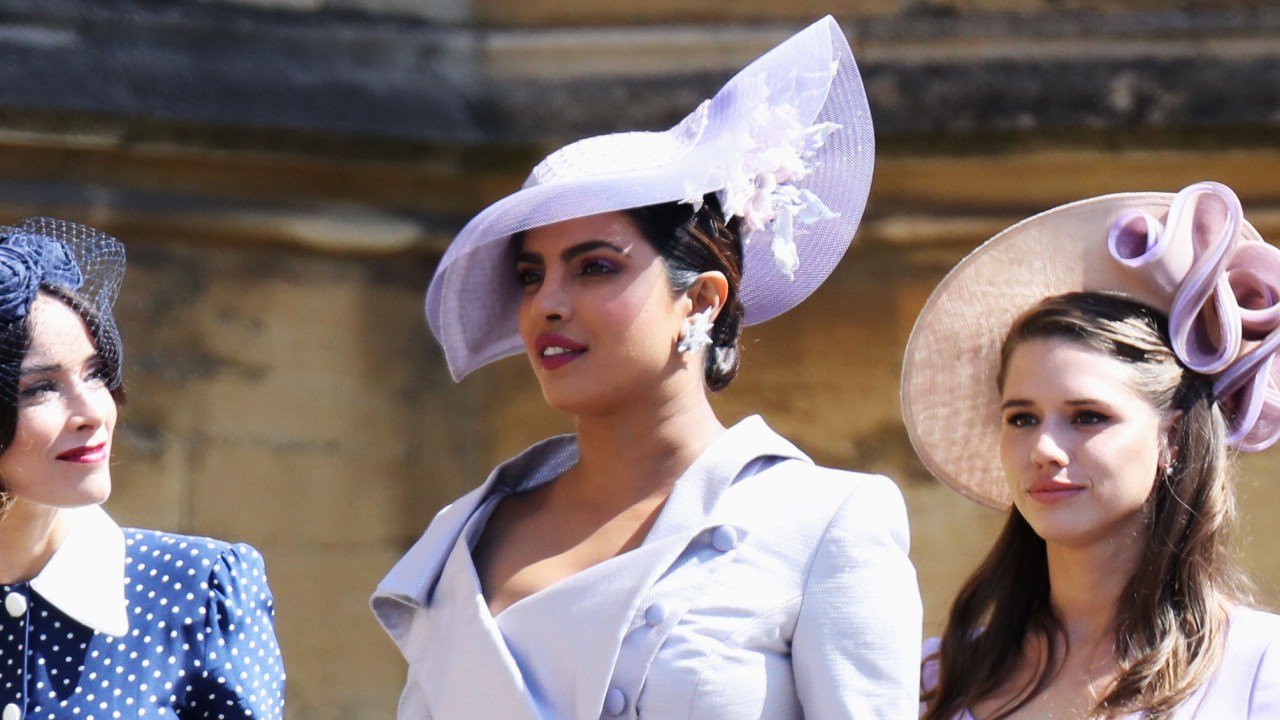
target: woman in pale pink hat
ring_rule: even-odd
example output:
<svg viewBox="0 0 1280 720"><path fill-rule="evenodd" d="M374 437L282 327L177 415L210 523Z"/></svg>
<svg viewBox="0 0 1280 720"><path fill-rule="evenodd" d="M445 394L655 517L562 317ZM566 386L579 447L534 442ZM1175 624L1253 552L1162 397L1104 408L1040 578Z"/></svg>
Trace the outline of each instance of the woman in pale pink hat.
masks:
<svg viewBox="0 0 1280 720"><path fill-rule="evenodd" d="M921 610L901 494L887 478L821 468L755 416L726 429L714 415L708 393L727 386L737 373L740 328L779 315L802 301L829 275L851 241L867 198L873 154L871 124L860 79L841 29L827 17L754 62L669 132L598 136L564 147L537 166L523 189L489 207L464 228L445 255L427 294L426 313L456 379L497 358L524 353L550 405L575 417L577 433L540 442L495 470L486 483L439 513L421 539L378 586L373 610L410 662L400 718L701 718L910 718L917 714Z"/></svg>
<svg viewBox="0 0 1280 720"><path fill-rule="evenodd" d="M904 415L914 444L932 473L968 498L1010 513L995 546L955 599L945 633L925 644L922 716L934 720L1017 718L1280 718L1280 617L1251 608L1247 581L1230 552L1235 513L1230 450L1261 451L1280 438L1280 369L1273 364L1280 341L1280 251L1262 242L1230 188L1201 182L1177 194L1145 193L1108 195L1052 209L999 233L957 266L927 302L909 341L904 369Z"/></svg>

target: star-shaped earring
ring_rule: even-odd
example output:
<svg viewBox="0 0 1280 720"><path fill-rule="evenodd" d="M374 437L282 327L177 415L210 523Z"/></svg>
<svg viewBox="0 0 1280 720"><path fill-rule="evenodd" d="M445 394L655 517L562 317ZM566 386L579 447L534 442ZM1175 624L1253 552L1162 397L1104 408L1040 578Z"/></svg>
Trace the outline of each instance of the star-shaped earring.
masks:
<svg viewBox="0 0 1280 720"><path fill-rule="evenodd" d="M712 315L713 309L709 307L703 311L692 315L685 319L680 339L676 348L680 353L688 353L693 352L713 344L710 332L713 327Z"/></svg>

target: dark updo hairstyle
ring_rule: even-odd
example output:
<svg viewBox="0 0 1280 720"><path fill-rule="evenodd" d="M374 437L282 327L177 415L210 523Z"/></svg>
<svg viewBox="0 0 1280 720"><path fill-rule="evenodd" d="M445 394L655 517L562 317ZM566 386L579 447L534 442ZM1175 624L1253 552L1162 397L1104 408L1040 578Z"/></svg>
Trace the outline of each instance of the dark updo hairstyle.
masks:
<svg viewBox="0 0 1280 720"><path fill-rule="evenodd" d="M736 376L740 363L739 339L745 312L738 293L742 275L742 253L738 217L726 219L715 193L704 195L702 207L696 210L688 203L674 202L629 209L623 211L666 263L668 278L674 294L684 293L693 285L699 274L709 271L720 271L728 281L728 294L710 333L713 344L706 349L704 371L706 384L710 390L717 391L727 387Z"/></svg>
<svg viewBox="0 0 1280 720"><path fill-rule="evenodd" d="M21 365L30 347L32 314L28 312L25 316L8 322L0 322L0 455L7 451L16 434L18 415L18 389ZM125 401L120 362L120 340L113 320L101 314L71 290L41 283L39 292L63 303L78 314L84 322L107 377L107 384L117 405L123 405ZM0 477L0 491L4 480Z"/></svg>

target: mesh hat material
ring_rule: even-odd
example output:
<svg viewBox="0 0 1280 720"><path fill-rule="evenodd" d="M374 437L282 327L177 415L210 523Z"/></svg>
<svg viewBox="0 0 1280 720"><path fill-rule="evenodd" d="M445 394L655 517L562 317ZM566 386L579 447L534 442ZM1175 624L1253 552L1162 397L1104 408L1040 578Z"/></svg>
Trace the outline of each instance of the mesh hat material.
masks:
<svg viewBox="0 0 1280 720"><path fill-rule="evenodd" d="M69 305L84 319L96 344L96 350L106 366L115 370L107 385L113 389L121 384L120 370L123 350L112 311L123 277L125 258L123 245L111 237L90 227L50 218L30 218L10 227L0 227L0 393L5 401L16 404L16 392L22 360L26 353L30 334L21 330L28 322L37 293L44 292Z"/></svg>
<svg viewBox="0 0 1280 720"><path fill-rule="evenodd" d="M1097 197L1051 209L1000 232L961 261L938 285L920 313L907 343L902 380L902 407L909 438L930 473L969 499L994 508L1007 509L1012 501L1000 460L1001 399L997 386L1001 346L1015 318L1045 298L1076 291L1115 293L1169 314L1175 352L1183 363L1216 379L1215 385L1241 449L1260 449L1275 440L1277 407L1264 408L1251 420L1243 409L1277 395L1271 362L1280 336L1280 251L1264 243L1256 230L1239 215L1239 203L1229 189L1216 183L1199 183L1179 193L1127 193ZM1245 329L1237 345L1215 330L1220 320L1205 321L1211 316ZM1251 326L1251 314L1270 313L1270 327ZM1222 361L1204 360L1220 354Z"/></svg>
<svg viewBox="0 0 1280 720"><path fill-rule="evenodd" d="M522 189L485 209L464 227L443 256L425 298L429 327L443 347L455 381L487 363L522 351L516 317L522 292L515 281L513 235L537 227L590 215L676 201L699 203L705 194L719 191L726 212L751 220L765 189L781 188L773 197L799 198L793 233L789 215L784 229L776 222L744 234L744 274L740 289L747 325L771 319L797 305L827 278L848 247L861 218L869 191L874 155L873 131L864 89L848 43L836 22L827 16L749 65L680 123L667 131L610 134L581 140L556 151L536 167ZM786 171L757 172L781 148L789 169L802 159L803 170L790 176ZM766 141L782 128L798 139L796 147L779 148ZM799 262L779 267L790 246Z"/></svg>

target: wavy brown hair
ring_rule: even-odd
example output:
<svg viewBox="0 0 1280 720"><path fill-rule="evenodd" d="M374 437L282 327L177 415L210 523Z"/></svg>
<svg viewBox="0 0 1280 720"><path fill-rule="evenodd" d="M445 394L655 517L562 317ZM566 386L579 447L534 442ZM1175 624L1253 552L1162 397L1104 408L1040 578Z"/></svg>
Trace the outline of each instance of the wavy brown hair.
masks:
<svg viewBox="0 0 1280 720"><path fill-rule="evenodd" d="M1226 622L1223 606L1250 600L1249 586L1231 551L1236 512L1222 410L1214 400L1211 379L1182 367L1169 346L1166 317L1151 308L1116 296L1099 293L1071 293L1046 299L1017 318L1002 345L1000 386L1012 351L1031 339L1068 339L1126 363L1133 369L1134 386L1167 418L1176 418L1168 439L1171 462L1156 480L1148 503L1151 519L1140 562L1121 595L1125 600L1116 610L1114 652L1119 672L1093 711L1095 717L1110 717L1142 710L1150 720L1170 718L1175 708L1213 675L1220 661ZM947 720L1001 689L1017 667L1032 633L1045 641L1047 661L990 720L1008 717L1045 689L1057 674L1058 646L1067 644L1062 621L1051 606L1046 546L1015 507L989 554L962 588L952 606L939 651L924 659L937 665L937 684L922 695L927 720Z"/></svg>

